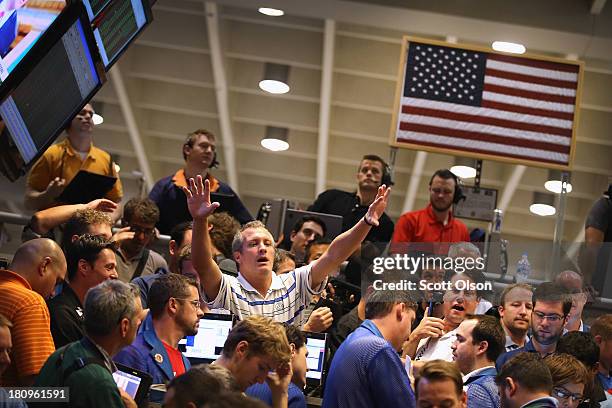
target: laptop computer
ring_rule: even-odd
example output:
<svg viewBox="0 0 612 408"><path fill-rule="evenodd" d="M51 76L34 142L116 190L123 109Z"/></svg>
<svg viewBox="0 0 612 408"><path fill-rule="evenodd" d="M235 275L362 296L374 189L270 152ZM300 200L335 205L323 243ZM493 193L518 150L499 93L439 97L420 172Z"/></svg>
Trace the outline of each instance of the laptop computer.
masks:
<svg viewBox="0 0 612 408"><path fill-rule="evenodd" d="M179 348L193 365L213 362L221 355L225 341L233 326L234 320L233 315L229 314L224 314L206 313L202 319L200 319L198 333L194 336L189 336L179 341Z"/></svg>
<svg viewBox="0 0 612 408"><path fill-rule="evenodd" d="M145 400L152 384L152 378L149 374L115 362L117 369L112 375L118 387L122 389L134 399L139 407Z"/></svg>
<svg viewBox="0 0 612 408"><path fill-rule="evenodd" d="M324 384L327 373L328 335L325 333L303 332L306 338L306 346L308 351L307 364L308 370L306 374L307 385L306 388L306 394L310 395L314 392L316 393Z"/></svg>

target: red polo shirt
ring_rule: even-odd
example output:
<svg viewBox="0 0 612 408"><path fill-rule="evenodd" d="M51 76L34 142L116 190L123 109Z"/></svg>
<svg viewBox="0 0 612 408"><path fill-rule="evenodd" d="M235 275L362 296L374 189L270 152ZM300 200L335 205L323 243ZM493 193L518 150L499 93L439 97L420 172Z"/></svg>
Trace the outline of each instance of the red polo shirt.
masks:
<svg viewBox="0 0 612 408"><path fill-rule="evenodd" d="M392 243L408 242L436 242L445 243L470 241L467 227L464 223L455 219L451 212L446 226L436 219L430 203L426 208L401 215L395 227L392 239Z"/></svg>

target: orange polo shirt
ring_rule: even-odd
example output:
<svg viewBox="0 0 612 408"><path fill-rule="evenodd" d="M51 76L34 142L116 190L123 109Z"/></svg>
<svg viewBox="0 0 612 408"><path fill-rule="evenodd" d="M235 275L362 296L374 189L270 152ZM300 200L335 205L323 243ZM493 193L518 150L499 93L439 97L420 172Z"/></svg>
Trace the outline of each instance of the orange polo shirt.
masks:
<svg viewBox="0 0 612 408"><path fill-rule="evenodd" d="M426 208L401 215L395 227L392 239L392 243L410 242L432 242L437 243L470 242L467 226L451 214L446 225L436 219L430 203Z"/></svg>
<svg viewBox="0 0 612 408"><path fill-rule="evenodd" d="M50 315L46 304L42 296L33 291L28 281L21 276L9 270L0 269L0 313L9 319L13 325L11 329L12 345L11 363L5 372L1 375L0 386L17 386L20 378L38 374L47 359L55 350L54 344L50 329Z"/></svg>

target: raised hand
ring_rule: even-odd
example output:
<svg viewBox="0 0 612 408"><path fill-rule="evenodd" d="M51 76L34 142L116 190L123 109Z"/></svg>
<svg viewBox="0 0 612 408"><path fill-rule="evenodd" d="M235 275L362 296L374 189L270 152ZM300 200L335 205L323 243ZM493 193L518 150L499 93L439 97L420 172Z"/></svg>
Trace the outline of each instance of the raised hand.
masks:
<svg viewBox="0 0 612 408"><path fill-rule="evenodd" d="M110 200L106 199L96 199L86 204L87 209L92 209L103 212L111 213L117 208L117 204Z"/></svg>
<svg viewBox="0 0 612 408"><path fill-rule="evenodd" d="M196 179L190 178L189 181L189 188L183 186L183 190L187 197L187 202L189 211L193 219L202 218L206 218L216 210L220 205L218 202L210 202L210 184L208 179L204 180L204 183L201 175L197 175Z"/></svg>
<svg viewBox="0 0 612 408"><path fill-rule="evenodd" d="M365 216L367 223L377 226L379 225L379 220L382 215L387 207L388 201L390 196L391 188L383 185L378 188L377 194L375 199L369 207L367 212Z"/></svg>

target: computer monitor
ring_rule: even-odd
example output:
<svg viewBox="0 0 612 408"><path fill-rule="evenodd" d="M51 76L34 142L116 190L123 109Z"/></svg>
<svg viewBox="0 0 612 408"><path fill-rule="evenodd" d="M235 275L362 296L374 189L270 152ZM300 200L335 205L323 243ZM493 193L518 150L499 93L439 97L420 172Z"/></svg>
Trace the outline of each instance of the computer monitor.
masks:
<svg viewBox="0 0 612 408"><path fill-rule="evenodd" d="M81 3L74 3L66 8L57 19L52 30L48 30L33 48L21 67L13 73L8 89L0 97L0 170L9 180L13 181L25 174L27 170L44 152L71 120L93 96L99 90L106 78L101 59L96 47L85 9Z"/></svg>
<svg viewBox="0 0 612 408"><path fill-rule="evenodd" d="M312 386L317 386L323 384L325 379L326 369L327 339L327 333L322 333L304 332L306 339L306 346L308 351L307 362L308 371L306 372L307 385Z"/></svg>
<svg viewBox="0 0 612 408"><path fill-rule="evenodd" d="M121 55L143 30L153 19L151 8L150 4L148 0L112 0L102 9L92 22L92 26L94 30L94 35L106 70L108 71Z"/></svg>
<svg viewBox="0 0 612 408"><path fill-rule="evenodd" d="M199 323L198 333L194 336L188 336L179 342L179 347L185 356L189 359L192 364L205 363L210 363L216 360L221 355L225 341L233 326L233 315L229 314L222 314L206 313Z"/></svg>
<svg viewBox="0 0 612 408"><path fill-rule="evenodd" d="M98 17L100 13L112 0L82 0L85 7L90 21L93 21L97 17Z"/></svg>
<svg viewBox="0 0 612 408"><path fill-rule="evenodd" d="M343 222L343 217L341 216L294 209L286 209L285 212L284 225L283 229L285 240L289 240L293 228L297 222L306 216L315 216L320 218L325 224L327 232L326 231L325 237L332 240L342 232Z"/></svg>
<svg viewBox="0 0 612 408"><path fill-rule="evenodd" d="M48 0L44 1L24 0L1 0L0 5L0 82L5 82L18 65L31 50L41 37L51 26L66 6L66 0Z"/></svg>

